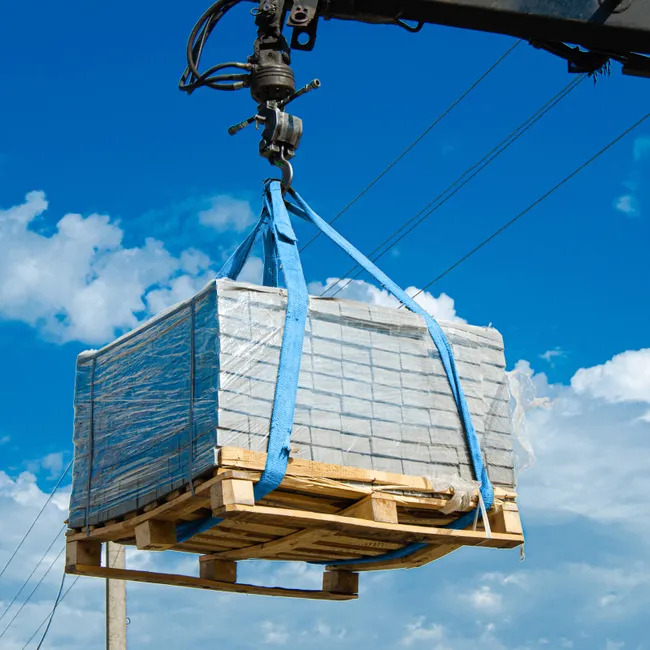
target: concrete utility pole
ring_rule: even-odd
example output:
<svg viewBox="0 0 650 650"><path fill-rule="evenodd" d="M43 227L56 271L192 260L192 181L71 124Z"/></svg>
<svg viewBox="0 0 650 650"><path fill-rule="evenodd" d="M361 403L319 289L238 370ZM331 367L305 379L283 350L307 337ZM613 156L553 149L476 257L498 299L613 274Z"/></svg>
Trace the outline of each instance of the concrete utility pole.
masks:
<svg viewBox="0 0 650 650"><path fill-rule="evenodd" d="M126 581L122 580L106 579L106 650L126 650L127 646L126 637ZM108 541L106 545L106 567L125 569L125 550L123 545Z"/></svg>

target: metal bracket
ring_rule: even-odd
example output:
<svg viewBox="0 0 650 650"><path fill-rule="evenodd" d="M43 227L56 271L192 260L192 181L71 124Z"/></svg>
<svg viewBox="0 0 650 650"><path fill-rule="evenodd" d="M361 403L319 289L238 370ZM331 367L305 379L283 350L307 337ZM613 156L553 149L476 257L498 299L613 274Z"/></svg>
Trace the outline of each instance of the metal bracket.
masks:
<svg viewBox="0 0 650 650"><path fill-rule="evenodd" d="M536 48L545 50L566 60L568 65L568 72L577 74L586 73L592 75L605 66L610 59L610 55L605 53L581 50L579 47L571 47L563 43L555 43L530 41L531 45Z"/></svg>
<svg viewBox="0 0 650 650"><path fill-rule="evenodd" d="M311 51L315 45L318 21L318 16L317 12L318 8L319 0L296 0L295 4L293 5L287 21L287 25L294 28L292 34L290 47L293 49L301 51Z"/></svg>

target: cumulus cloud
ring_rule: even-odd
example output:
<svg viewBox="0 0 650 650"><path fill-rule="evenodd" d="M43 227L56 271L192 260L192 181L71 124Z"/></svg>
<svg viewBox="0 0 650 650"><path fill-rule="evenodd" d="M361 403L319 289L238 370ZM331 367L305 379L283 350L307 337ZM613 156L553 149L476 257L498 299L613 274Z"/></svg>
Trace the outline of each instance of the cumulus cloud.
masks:
<svg viewBox="0 0 650 650"><path fill-rule="evenodd" d="M0 211L0 244L5 252L0 261L0 317L24 322L37 328L49 339L61 342L76 340L92 344L101 344L134 327L144 319L198 291L211 277L209 256L195 249L186 249L177 256L170 253L161 241L148 237L141 246L127 247L123 245L123 229L106 215L65 214L58 222L53 232L44 233L39 227L39 221L49 207L44 192L30 192L22 204ZM211 207L198 215L202 223L220 230L242 230L252 222L253 214L248 203L228 196L213 198ZM338 296L394 307L400 303L385 291L364 281L352 280ZM438 297L423 291L415 300L436 318L447 321L466 322L456 314L454 299L443 293ZM261 280L262 263L258 257L251 257L241 273L241 280L256 282ZM313 282L309 287L312 294L317 295L336 280L330 277L325 283ZM412 296L419 290L410 286L406 292Z"/></svg>
<svg viewBox="0 0 650 650"><path fill-rule="evenodd" d="M253 223L255 218L251 205L247 201L238 199L228 195L217 195L210 200L210 207L198 213L199 222L203 225L211 227L218 231L232 230L243 231Z"/></svg>
<svg viewBox="0 0 650 650"><path fill-rule="evenodd" d="M142 246L129 248L123 246L123 230L107 216L96 214L85 216L69 213L59 220L53 234L44 234L37 228L38 220L49 207L43 192L30 192L22 204L0 211L0 245L4 253L0 259L0 317L24 322L36 327L48 337L59 342L78 340L90 343L104 343L120 332L134 327L142 317L152 313L167 301L187 297L208 279L209 257L195 250L186 250L178 258L169 253L160 241L148 237ZM147 298L152 291L152 305Z"/></svg>
<svg viewBox="0 0 650 650"><path fill-rule="evenodd" d="M500 610L502 603L502 598L500 593L494 591L489 585L481 585L480 587L462 596L463 600L470 604L476 610L488 613L495 613Z"/></svg>
<svg viewBox="0 0 650 650"><path fill-rule="evenodd" d="M548 384L543 374L532 377L540 399L547 397L551 406L529 412L527 428L535 449L536 462L521 479L519 490L523 509L534 510L539 518L579 515L599 522L616 523L625 528L637 529L650 523L650 506L646 497L650 490L650 478L647 461L647 446L650 435L650 423L645 417L650 399L649 350L623 352L603 364L578 370L574 375L569 386Z"/></svg>
<svg viewBox="0 0 650 650"><path fill-rule="evenodd" d="M335 297L366 302L373 304L391 307L398 307L401 303L388 292L370 283L360 280L352 280L332 277L323 282L311 282L308 286L310 294L317 296L324 292L326 288L331 288L326 295L331 297L337 288L344 287ZM437 298L428 292L422 292L416 296L415 301L429 313L437 319L450 322L466 323L466 321L458 316L456 312L454 299L442 292ZM420 291L417 287L410 286L405 290L409 296L413 296Z"/></svg>
<svg viewBox="0 0 650 650"><path fill-rule="evenodd" d="M576 393L602 399L608 402L645 402L650 403L650 348L633 351L627 351L615 356L604 364L578 370L571 380L571 387Z"/></svg>

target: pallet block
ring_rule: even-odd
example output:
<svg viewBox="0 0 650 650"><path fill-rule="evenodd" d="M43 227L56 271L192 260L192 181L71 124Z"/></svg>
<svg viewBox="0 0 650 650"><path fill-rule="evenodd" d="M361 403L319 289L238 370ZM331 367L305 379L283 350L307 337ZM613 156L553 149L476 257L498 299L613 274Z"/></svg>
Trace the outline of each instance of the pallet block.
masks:
<svg viewBox="0 0 650 650"><path fill-rule="evenodd" d="M444 527L463 513L443 514L452 492L436 492L427 478L291 459L286 476L280 487L256 504L253 498L253 485L260 477L267 455L238 448L221 447L219 454L219 468L209 476L194 482L194 491L176 491L160 502L100 526L67 531L66 572L76 574L253 594L329 600L348 600L358 597L358 571L419 567L465 546L514 548L524 541L514 492L496 489L494 506L489 511L490 532L480 521L475 529L457 530ZM347 560L345 566L325 566L322 590L289 589L237 583L237 561L256 559L315 562L326 565L328 561ZM101 543L111 541L151 551L172 550L199 554L199 577L101 567ZM176 525L212 515L224 520L220 524L183 542L176 541ZM428 546L406 557L356 565L353 560L382 555L414 542L424 542ZM476 497L468 508L477 506Z"/></svg>

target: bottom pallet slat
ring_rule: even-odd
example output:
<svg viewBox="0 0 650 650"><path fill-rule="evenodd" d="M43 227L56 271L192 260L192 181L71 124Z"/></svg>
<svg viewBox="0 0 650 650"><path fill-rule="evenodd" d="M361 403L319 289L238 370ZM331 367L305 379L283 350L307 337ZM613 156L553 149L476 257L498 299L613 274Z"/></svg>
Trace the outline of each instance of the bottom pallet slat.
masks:
<svg viewBox="0 0 650 650"><path fill-rule="evenodd" d="M356 599L358 594L341 593L319 590L307 590L278 587L268 587L248 584L225 582L183 575L84 565L72 565L65 568L66 572L70 574L122 580L178 586L246 594L318 600L342 601Z"/></svg>

